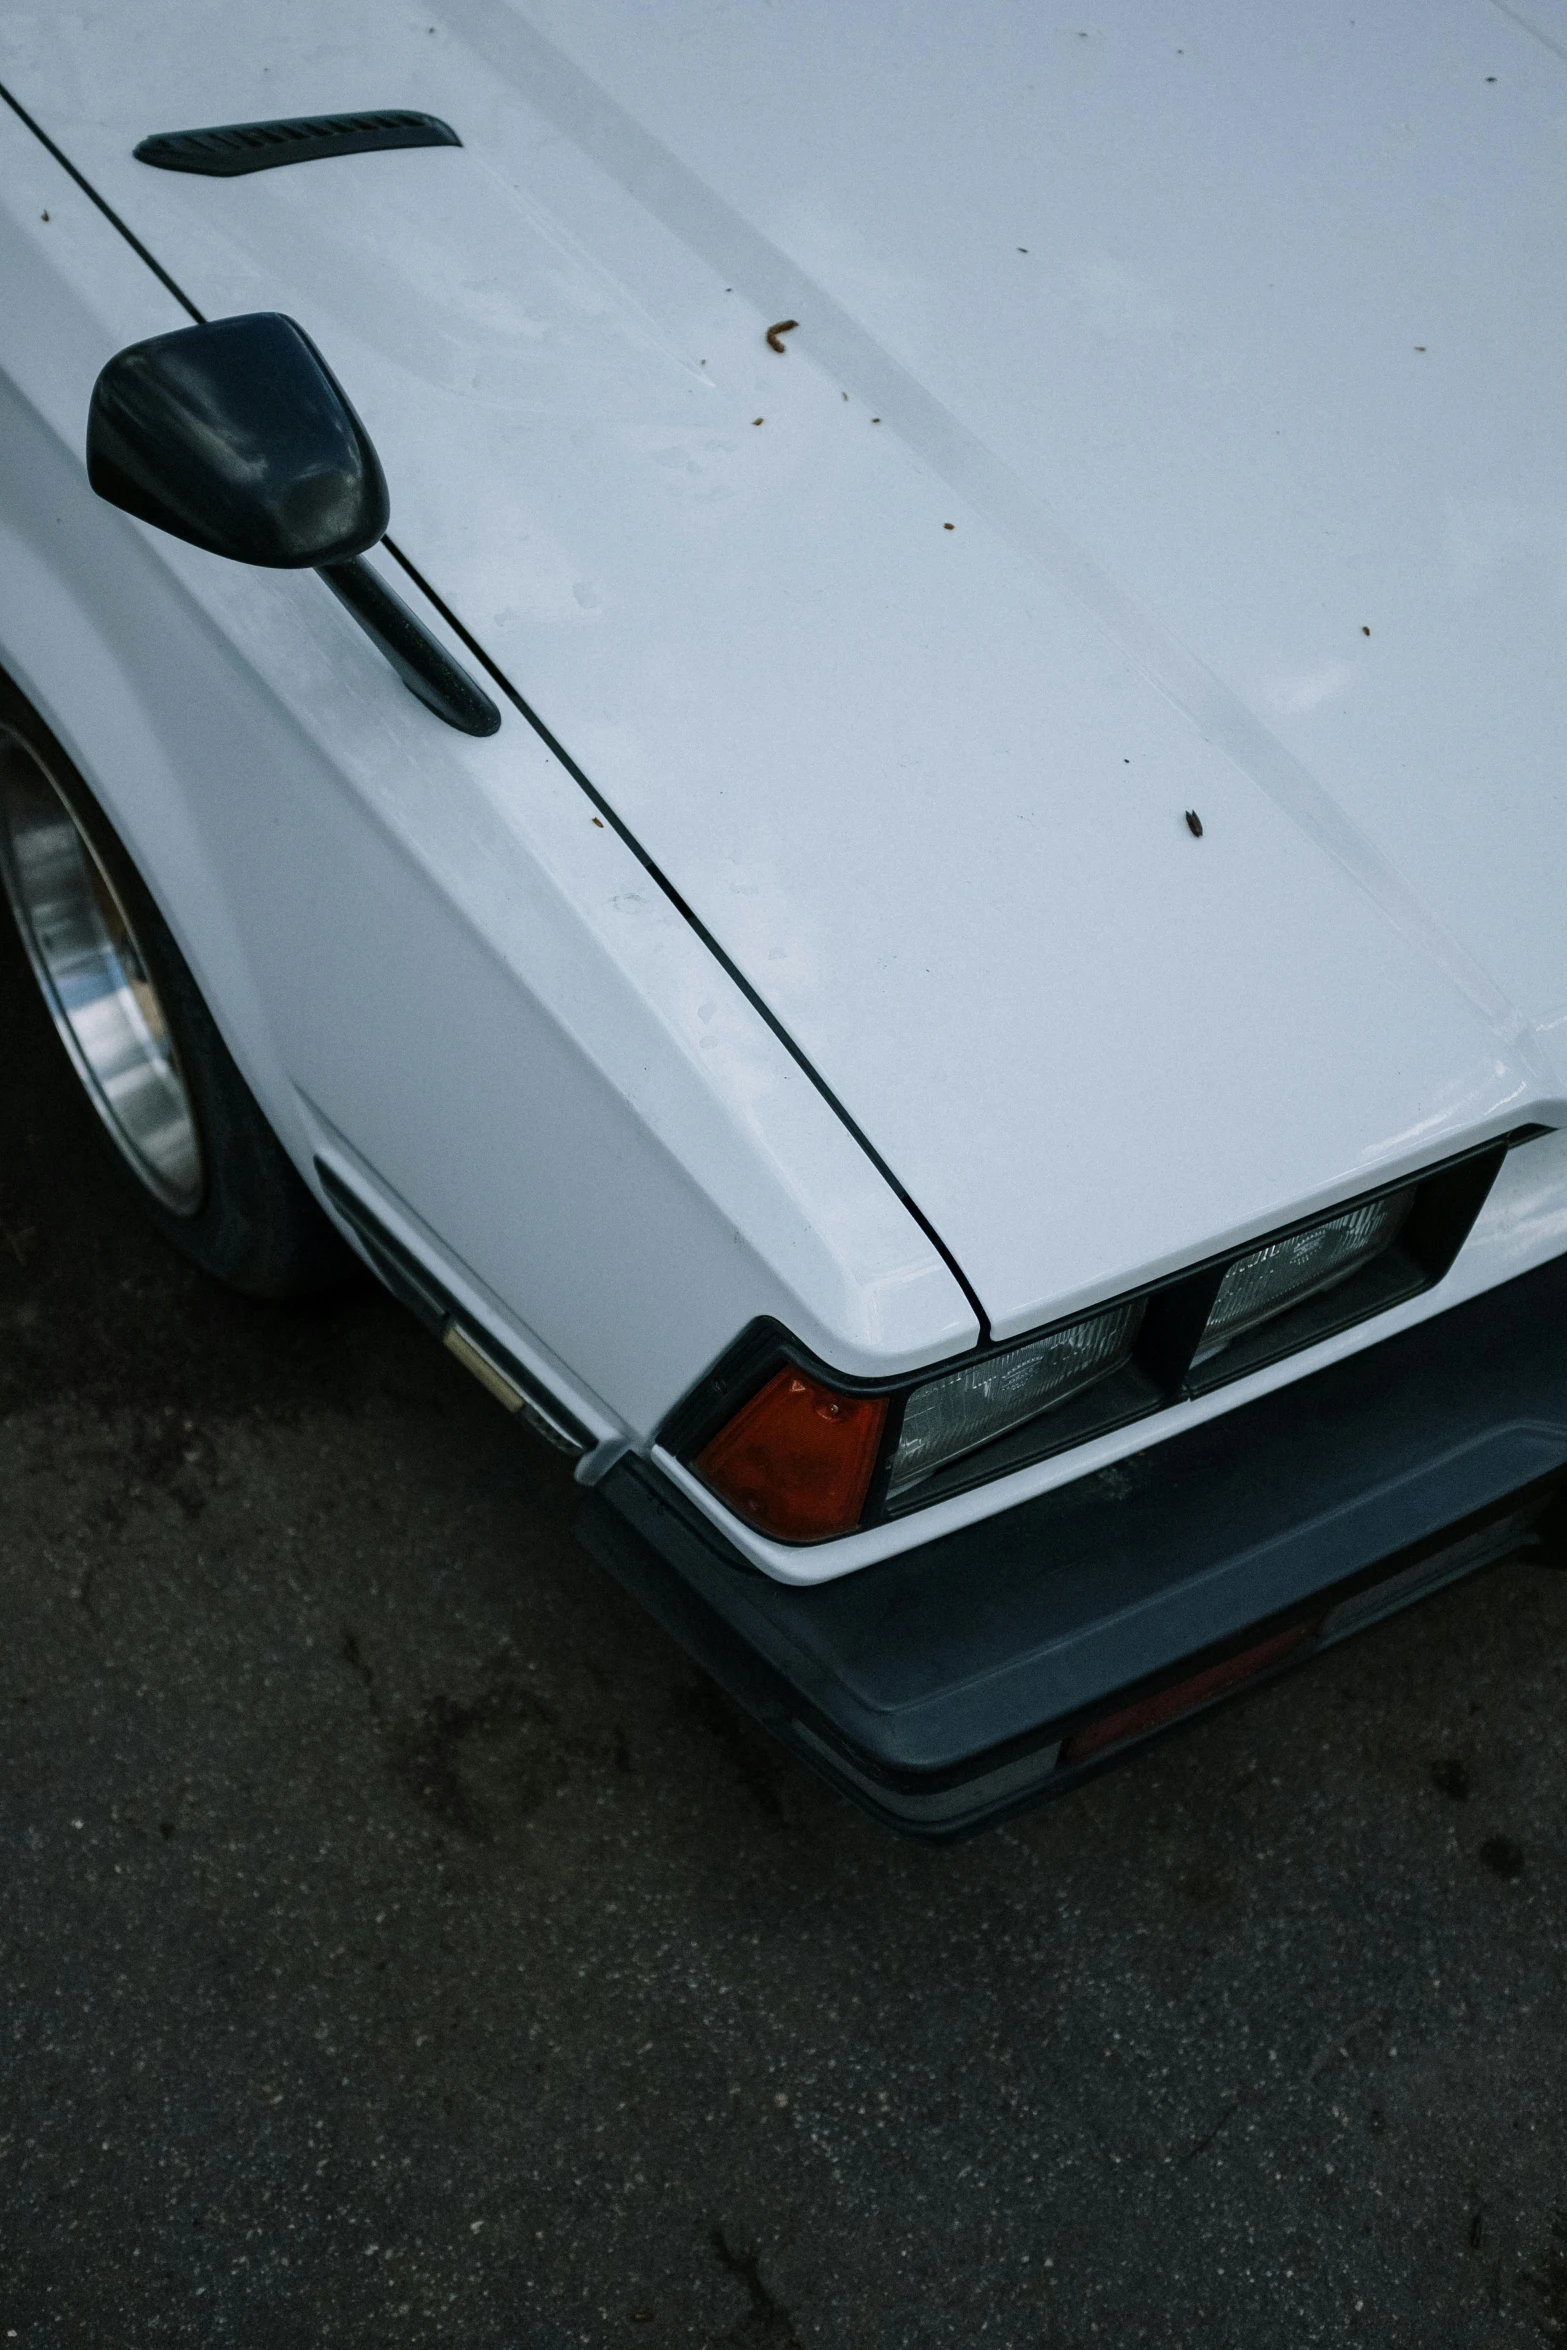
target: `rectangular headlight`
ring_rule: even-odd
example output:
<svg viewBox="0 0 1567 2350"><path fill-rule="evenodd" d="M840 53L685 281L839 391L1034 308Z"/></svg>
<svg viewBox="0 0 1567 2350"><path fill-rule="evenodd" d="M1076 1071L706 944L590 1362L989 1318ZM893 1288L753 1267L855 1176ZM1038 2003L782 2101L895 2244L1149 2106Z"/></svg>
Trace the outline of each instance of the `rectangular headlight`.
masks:
<svg viewBox="0 0 1567 2350"><path fill-rule="evenodd" d="M1224 1273L1193 1362L1200 1364L1238 1336L1286 1309L1337 1284L1390 1246L1406 1218L1413 1194L1407 1191L1375 1200L1252 1251L1231 1263Z"/></svg>
<svg viewBox="0 0 1567 2350"><path fill-rule="evenodd" d="M907 1401L886 1490L889 1502L923 1476L1003 1434L1120 1368L1131 1354L1143 1308L1140 1299L1084 1319L1017 1348L992 1353L962 1369L915 1389Z"/></svg>
<svg viewBox="0 0 1567 2350"><path fill-rule="evenodd" d="M810 1354L770 1317L756 1320L667 1417L657 1441L751 1527L776 1542L818 1542L842 1537L1199 1397L1400 1304L1444 1279L1480 1211L1509 1148L1547 1130L1533 1126L1456 1156L1390 1190L1343 1205L1311 1222L1151 1282L1145 1291L1033 1336L982 1345L955 1364L878 1379L842 1374Z"/></svg>

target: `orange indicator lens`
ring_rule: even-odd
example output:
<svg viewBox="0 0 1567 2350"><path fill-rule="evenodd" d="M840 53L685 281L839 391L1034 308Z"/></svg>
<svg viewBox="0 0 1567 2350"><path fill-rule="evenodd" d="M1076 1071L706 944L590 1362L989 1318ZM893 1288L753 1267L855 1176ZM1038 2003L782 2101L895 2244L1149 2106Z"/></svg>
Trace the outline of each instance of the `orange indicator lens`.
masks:
<svg viewBox="0 0 1567 2350"><path fill-rule="evenodd" d="M886 1397L859 1397L837 1393L789 1366L775 1374L698 1454L693 1466L720 1498L762 1532L789 1541L815 1540L850 1532L857 1526L875 1462L887 1410Z"/></svg>

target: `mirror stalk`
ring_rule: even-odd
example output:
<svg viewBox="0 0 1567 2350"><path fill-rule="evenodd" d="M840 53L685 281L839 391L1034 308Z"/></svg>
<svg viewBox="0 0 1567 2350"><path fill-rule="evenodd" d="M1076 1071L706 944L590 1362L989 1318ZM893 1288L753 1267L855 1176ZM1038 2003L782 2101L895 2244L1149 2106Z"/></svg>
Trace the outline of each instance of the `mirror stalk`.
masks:
<svg viewBox="0 0 1567 2350"><path fill-rule="evenodd" d="M391 513L384 474L370 437L314 343L296 321L265 311L205 322L129 346L105 364L93 389L85 449L90 485L109 504L224 559L275 569L315 569L418 700L445 723L474 737L492 735L502 723L498 707L361 558L386 535Z"/></svg>
<svg viewBox="0 0 1567 2350"><path fill-rule="evenodd" d="M460 732L483 737L497 732L502 716L493 701L445 651L406 604L383 583L361 557L319 567L318 574L384 656L404 684L432 713Z"/></svg>

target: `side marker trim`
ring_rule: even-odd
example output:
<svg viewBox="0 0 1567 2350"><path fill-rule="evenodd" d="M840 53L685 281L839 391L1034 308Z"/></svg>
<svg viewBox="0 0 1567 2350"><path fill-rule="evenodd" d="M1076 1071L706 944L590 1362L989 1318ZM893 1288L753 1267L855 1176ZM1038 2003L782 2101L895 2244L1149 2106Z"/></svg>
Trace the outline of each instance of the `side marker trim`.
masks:
<svg viewBox="0 0 1567 2350"><path fill-rule="evenodd" d="M384 1227L369 1207L332 1167L317 1156L314 1169L328 1205L349 1229L386 1287L496 1399L556 1448L578 1456L592 1448L593 1438L564 1406L488 1332L480 1329L446 1293L430 1270Z"/></svg>

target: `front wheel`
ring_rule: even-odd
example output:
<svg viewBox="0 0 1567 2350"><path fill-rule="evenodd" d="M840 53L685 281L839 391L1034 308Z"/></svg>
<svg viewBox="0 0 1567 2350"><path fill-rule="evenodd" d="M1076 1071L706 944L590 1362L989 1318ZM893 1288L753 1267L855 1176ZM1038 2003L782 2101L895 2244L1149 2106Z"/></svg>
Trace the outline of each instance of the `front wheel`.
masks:
<svg viewBox="0 0 1567 2350"><path fill-rule="evenodd" d="M115 832L59 744L8 680L0 679L0 873L35 979L78 1080L137 1189L144 1210L169 1240L204 1270L249 1295L274 1299L307 1294L343 1277L352 1260L272 1132L231 1056L161 915Z"/></svg>

